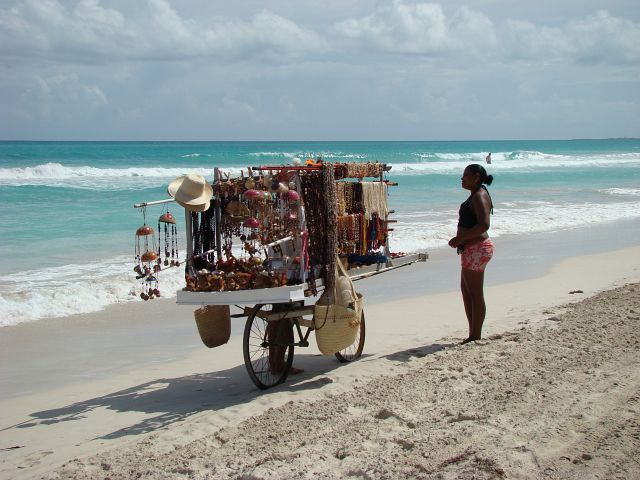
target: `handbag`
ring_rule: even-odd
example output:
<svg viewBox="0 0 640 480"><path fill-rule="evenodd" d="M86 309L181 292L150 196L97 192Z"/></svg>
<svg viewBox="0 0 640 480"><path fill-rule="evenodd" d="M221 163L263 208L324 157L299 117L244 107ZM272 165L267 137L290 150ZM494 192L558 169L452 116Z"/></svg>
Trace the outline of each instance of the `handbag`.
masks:
<svg viewBox="0 0 640 480"><path fill-rule="evenodd" d="M325 355L332 355L353 344L360 327L360 321L362 314L363 296L355 290L353 283L349 277L341 261L338 258L334 286L334 292L325 291L314 306L314 319L316 343L321 353Z"/></svg>
<svg viewBox="0 0 640 480"><path fill-rule="evenodd" d="M213 348L227 343L230 337L231 329L231 324L230 309L229 305L206 305L194 311L194 315L198 331L202 341L207 348Z"/></svg>

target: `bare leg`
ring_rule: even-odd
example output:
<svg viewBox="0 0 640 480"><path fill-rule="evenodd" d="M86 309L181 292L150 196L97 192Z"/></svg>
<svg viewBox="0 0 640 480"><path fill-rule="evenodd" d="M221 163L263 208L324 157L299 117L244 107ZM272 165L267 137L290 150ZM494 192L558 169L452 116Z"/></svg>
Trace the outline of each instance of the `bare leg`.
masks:
<svg viewBox="0 0 640 480"><path fill-rule="evenodd" d="M466 283L465 278L463 273L464 269L461 272L461 290L465 312L466 316L468 320L468 336L471 336L472 330L472 300L471 293Z"/></svg>
<svg viewBox="0 0 640 480"><path fill-rule="evenodd" d="M484 271L479 272L468 269L462 269L462 280L467 289L470 298L471 310L471 320L469 340L480 340L481 334L486 312L486 307L483 290L484 276ZM465 302L465 310L467 309L466 300Z"/></svg>

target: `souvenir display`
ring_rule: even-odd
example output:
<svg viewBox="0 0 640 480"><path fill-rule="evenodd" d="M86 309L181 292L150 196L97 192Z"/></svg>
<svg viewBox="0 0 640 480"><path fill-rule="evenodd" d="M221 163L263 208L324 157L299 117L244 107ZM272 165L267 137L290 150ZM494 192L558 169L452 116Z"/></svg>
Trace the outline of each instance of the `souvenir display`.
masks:
<svg viewBox="0 0 640 480"><path fill-rule="evenodd" d="M171 181L166 191L186 211L188 232L187 257L184 264L186 291L215 292L267 288L308 283L311 291L316 292L316 280L321 279L325 286L332 284L338 258L348 267L350 258L353 265L381 262L387 242L387 184L383 177L388 168L380 163L335 164L325 163L320 159L303 165L254 167L234 178L230 174L218 171L216 179L210 183L200 174L186 174ZM142 298L157 296L157 274L162 268L182 265L178 257L178 238L175 217L165 208L158 220L158 241L156 245L153 229L145 225L139 229L136 257L138 263L136 272L146 283ZM367 177L374 177L373 181L363 181Z"/></svg>
<svg viewBox="0 0 640 480"><path fill-rule="evenodd" d="M144 224L136 230L135 237L135 264L133 269L136 274L136 278L141 280L141 289L139 296L144 300L152 299L160 295L156 276L160 268L160 256L156 249L158 249L154 229L146 224L146 209L142 208Z"/></svg>
<svg viewBox="0 0 640 480"><path fill-rule="evenodd" d="M175 217L167 210L158 218L158 229L157 229L159 238L158 243L158 259L164 252L164 261L160 263L165 266L180 266L178 251L178 237ZM161 224L164 224L164 237L162 237ZM161 241L164 238L164 243Z"/></svg>
<svg viewBox="0 0 640 480"><path fill-rule="evenodd" d="M223 291L277 287L309 281L310 288L315 291L315 279L320 278L330 286L335 268L335 253L346 260L351 253L365 256L385 247L387 236L387 186L382 177L386 167L379 163L345 164L335 165L319 161L302 166L259 167L248 170L248 178L243 171L238 179L223 173L209 185L206 180L191 174L179 177L170 184L168 192L190 212L190 254L185 267L186 289L192 291ZM378 181L364 182L363 177L379 177ZM216 199L209 204L202 205L203 200L212 198Z"/></svg>

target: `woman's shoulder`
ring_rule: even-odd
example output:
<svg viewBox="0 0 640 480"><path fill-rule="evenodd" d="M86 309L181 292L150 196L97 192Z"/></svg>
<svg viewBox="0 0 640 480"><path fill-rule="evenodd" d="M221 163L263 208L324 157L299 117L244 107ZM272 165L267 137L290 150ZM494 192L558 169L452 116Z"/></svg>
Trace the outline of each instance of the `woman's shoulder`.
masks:
<svg viewBox="0 0 640 480"><path fill-rule="evenodd" d="M474 192L473 196L476 197L476 196L479 197L489 198L489 193L487 189L483 185Z"/></svg>
<svg viewBox="0 0 640 480"><path fill-rule="evenodd" d="M486 188L482 187L483 188L480 188L474 193L472 197L472 201L475 203L491 203L491 198Z"/></svg>

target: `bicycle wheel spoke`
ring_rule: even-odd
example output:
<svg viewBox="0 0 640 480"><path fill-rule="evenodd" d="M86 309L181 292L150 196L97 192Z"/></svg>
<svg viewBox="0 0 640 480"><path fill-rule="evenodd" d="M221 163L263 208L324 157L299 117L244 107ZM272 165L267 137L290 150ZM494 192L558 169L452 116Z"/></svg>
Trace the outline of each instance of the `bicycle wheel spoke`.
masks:
<svg viewBox="0 0 640 480"><path fill-rule="evenodd" d="M268 388L283 382L287 377L293 358L293 345L287 340L282 340L281 333L286 324L270 324L261 317L274 310L272 305L257 305L248 316L243 339L243 348L246 368L252 381L261 389ZM275 368L271 361L276 361Z"/></svg>

